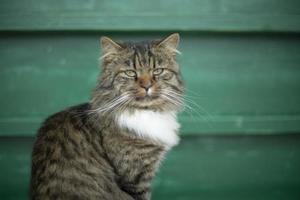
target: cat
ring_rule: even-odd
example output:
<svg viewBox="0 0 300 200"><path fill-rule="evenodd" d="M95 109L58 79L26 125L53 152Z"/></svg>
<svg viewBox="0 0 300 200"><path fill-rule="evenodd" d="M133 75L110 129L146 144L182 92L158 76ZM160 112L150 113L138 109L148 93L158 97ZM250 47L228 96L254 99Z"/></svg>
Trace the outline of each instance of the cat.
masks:
<svg viewBox="0 0 300 200"><path fill-rule="evenodd" d="M66 109L49 117L42 125L38 132L34 145L32 155L31 186L31 200L67 200L71 199L86 200L151 200L151 182L160 163L168 151L179 142L178 132L179 126L175 116L182 110L184 87L179 66L176 61L177 48L179 43L179 34L174 33L164 39L145 42L116 42L107 37L101 37L102 58L102 68L97 85L93 91L92 96L89 102Z"/></svg>

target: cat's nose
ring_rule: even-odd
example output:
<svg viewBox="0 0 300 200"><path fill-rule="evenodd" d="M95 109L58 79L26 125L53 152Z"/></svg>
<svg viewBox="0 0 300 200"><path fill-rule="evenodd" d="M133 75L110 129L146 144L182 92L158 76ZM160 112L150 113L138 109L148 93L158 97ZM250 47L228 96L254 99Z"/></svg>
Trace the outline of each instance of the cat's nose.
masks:
<svg viewBox="0 0 300 200"><path fill-rule="evenodd" d="M140 87L144 88L147 92L152 86L152 81L150 80L140 79L139 82Z"/></svg>
<svg viewBox="0 0 300 200"><path fill-rule="evenodd" d="M144 90L145 88L146 93L149 94L151 93L150 90L152 86L153 85L150 85L146 86L141 86Z"/></svg>
<svg viewBox="0 0 300 200"><path fill-rule="evenodd" d="M145 85L141 86L143 85L140 86L145 89L147 92L152 86L152 84L148 84L150 85Z"/></svg>

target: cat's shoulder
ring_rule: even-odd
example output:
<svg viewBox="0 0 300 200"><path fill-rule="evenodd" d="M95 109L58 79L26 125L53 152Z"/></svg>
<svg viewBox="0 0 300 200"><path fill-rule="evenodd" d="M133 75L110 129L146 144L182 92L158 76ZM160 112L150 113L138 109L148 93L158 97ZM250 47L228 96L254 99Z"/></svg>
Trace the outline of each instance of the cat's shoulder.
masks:
<svg viewBox="0 0 300 200"><path fill-rule="evenodd" d="M64 120L70 117L82 116L85 112L86 113L90 108L91 107L89 103L85 103L81 104L69 107L61 111L55 113L51 115L47 118L46 118L45 122L47 123L48 122L59 121ZM78 114L83 114L81 115Z"/></svg>
<svg viewBox="0 0 300 200"><path fill-rule="evenodd" d="M63 110L53 114L46 118L42 124L38 132L44 132L48 130L58 129L58 128L62 127L67 123L72 123L72 120L81 119L79 118L84 118L84 117L90 108L92 106L88 103L82 103L84 104L74 105L76 106L69 107Z"/></svg>

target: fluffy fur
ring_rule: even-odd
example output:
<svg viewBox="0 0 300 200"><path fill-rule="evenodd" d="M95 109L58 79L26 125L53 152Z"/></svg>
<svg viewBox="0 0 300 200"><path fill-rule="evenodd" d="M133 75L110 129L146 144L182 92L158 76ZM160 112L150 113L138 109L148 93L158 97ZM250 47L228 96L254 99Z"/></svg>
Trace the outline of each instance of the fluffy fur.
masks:
<svg viewBox="0 0 300 200"><path fill-rule="evenodd" d="M146 110L141 110L143 111L138 110L133 113L125 112L121 113L120 115L116 117L117 123L122 127L127 128L137 134L141 137L147 139L151 139L155 141L160 142L167 146L167 147L171 147L179 143L179 138L177 133L180 126L176 120L176 114L172 112L157 112Z"/></svg>
<svg viewBox="0 0 300 200"><path fill-rule="evenodd" d="M164 39L137 43L116 42L106 37L101 38L102 54L102 61L101 74L89 102L66 109L49 117L42 125L38 132L32 154L31 187L31 199L36 200L125 200L149 200L151 196L151 182L160 163L168 150L179 142L177 134L180 125L176 122L176 114L181 108L183 103L182 99L183 89L179 66L176 62L176 55L179 38L179 34L173 34Z"/></svg>

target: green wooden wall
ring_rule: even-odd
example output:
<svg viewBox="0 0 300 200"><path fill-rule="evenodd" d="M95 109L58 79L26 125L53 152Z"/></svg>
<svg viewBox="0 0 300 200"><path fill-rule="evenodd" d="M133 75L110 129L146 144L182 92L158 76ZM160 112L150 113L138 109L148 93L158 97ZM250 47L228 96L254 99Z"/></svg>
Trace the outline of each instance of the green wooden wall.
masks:
<svg viewBox="0 0 300 200"><path fill-rule="evenodd" d="M87 101L94 86L99 72L98 58L101 52L98 39L103 35L122 40L139 40L161 38L173 32L179 32L181 36L180 50L183 54L178 57L187 88L188 104L194 109L183 112L179 118L182 125L182 143L169 154L154 183L153 199L233 199L288 199L300 199L300 20L300 0L255 0L249 1L227 0L154 0L150 1L130 0L122 1L110 0L0 0L0 176L0 199L29 199L27 194L30 168L30 153L36 130L45 117L66 107Z"/></svg>

